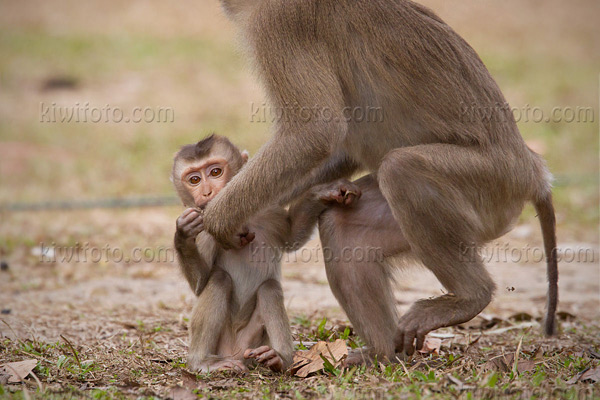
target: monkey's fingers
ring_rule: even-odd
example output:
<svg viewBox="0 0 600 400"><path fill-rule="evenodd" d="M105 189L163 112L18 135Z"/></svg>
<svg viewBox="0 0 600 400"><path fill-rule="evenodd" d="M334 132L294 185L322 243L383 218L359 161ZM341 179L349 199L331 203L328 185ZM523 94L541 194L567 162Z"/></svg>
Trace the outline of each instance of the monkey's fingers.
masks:
<svg viewBox="0 0 600 400"><path fill-rule="evenodd" d="M194 237L204 230L204 227L202 219L196 219L183 225L179 228L181 232L183 232L184 235L188 237L194 236Z"/></svg>
<svg viewBox="0 0 600 400"><path fill-rule="evenodd" d="M410 331L404 333L404 351L409 357L413 354L415 350L414 343L416 336L416 331L414 330L408 330Z"/></svg>
<svg viewBox="0 0 600 400"><path fill-rule="evenodd" d="M194 208L188 208L181 214L180 218L184 220L192 220L198 217L198 215L202 216L203 214L198 209Z"/></svg>
<svg viewBox="0 0 600 400"><path fill-rule="evenodd" d="M423 349L426 335L427 334L422 332L424 331L417 331L416 344L416 351L421 350Z"/></svg>
<svg viewBox="0 0 600 400"><path fill-rule="evenodd" d="M270 349L270 350L254 358L258 361L256 362L262 363L266 365L269 361L279 357L276 351L272 349Z"/></svg>
<svg viewBox="0 0 600 400"><path fill-rule="evenodd" d="M271 350L271 346L260 346L260 347L253 349L247 349L244 353L244 358L248 359L252 358L256 358L261 355Z"/></svg>
<svg viewBox="0 0 600 400"><path fill-rule="evenodd" d="M182 218L184 218L194 211L195 211L195 209L190 207L183 211L183 213L181 215Z"/></svg>
<svg viewBox="0 0 600 400"><path fill-rule="evenodd" d="M180 216L177 220L177 225L178 227L182 227L190 224L199 222L203 222L203 216L196 211L192 209L193 210L189 213L185 213Z"/></svg>
<svg viewBox="0 0 600 400"><path fill-rule="evenodd" d="M281 357L277 354L276 355L276 356L272 358L268 361L264 363L264 365L272 370L272 371L277 372L281 372L283 369L283 361Z"/></svg>
<svg viewBox="0 0 600 400"><path fill-rule="evenodd" d="M272 370L276 372L281 372L283 369L283 361L279 354L273 349L268 346L262 346L255 349L249 349L245 351L244 356L246 358L253 358L259 363Z"/></svg>
<svg viewBox="0 0 600 400"><path fill-rule="evenodd" d="M395 340L395 349L397 353L403 353L404 345L404 332L400 329L399 329L396 335Z"/></svg>

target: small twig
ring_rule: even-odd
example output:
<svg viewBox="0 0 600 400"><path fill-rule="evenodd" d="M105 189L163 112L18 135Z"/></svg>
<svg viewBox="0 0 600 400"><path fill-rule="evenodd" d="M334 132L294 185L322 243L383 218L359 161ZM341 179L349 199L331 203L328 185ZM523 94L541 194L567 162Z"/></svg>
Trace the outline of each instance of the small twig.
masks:
<svg viewBox="0 0 600 400"><path fill-rule="evenodd" d="M518 376L518 363L519 355L520 353L523 340L523 336L521 336L520 340L515 353L514 357L513 368L512 366L513 375L514 377Z"/></svg>
<svg viewBox="0 0 600 400"><path fill-rule="evenodd" d="M329 347L329 344L326 344L326 349L328 350L329 354L331 356L333 363L331 364L334 364L338 362L334 356L332 352Z"/></svg>
<svg viewBox="0 0 600 400"><path fill-rule="evenodd" d="M139 336L139 343L140 341L141 350L143 357L145 354L145 350L144 346L143 337L144 333L142 331Z"/></svg>
<svg viewBox="0 0 600 400"><path fill-rule="evenodd" d="M527 322L520 324L494 330L485 332L482 332L486 335L492 335L504 333L508 331L514 330L517 329L524 329L539 326L539 323L535 322Z"/></svg>
<svg viewBox="0 0 600 400"><path fill-rule="evenodd" d="M82 365L79 359L78 354L74 347L68 339L61 334L60 336L66 343L71 350L77 363L78 363L80 369L82 369Z"/></svg>
<svg viewBox="0 0 600 400"><path fill-rule="evenodd" d="M26 385L23 383L22 387L23 389L23 395L25 399L26 400L31 400L31 398L28 390L27 389Z"/></svg>
<svg viewBox="0 0 600 400"><path fill-rule="evenodd" d="M34 358L38 358L50 364L54 363L53 362L44 357L37 354L31 353L27 351L23 350L17 350L21 353L29 355L33 357Z"/></svg>
<svg viewBox="0 0 600 400"><path fill-rule="evenodd" d="M44 389L43 386L41 382L33 371L32 370L29 374L33 377L37 384L39 388L40 392L44 393Z"/></svg>
<svg viewBox="0 0 600 400"><path fill-rule="evenodd" d="M0 321L2 321L9 329L13 334L18 341L21 341L18 338L18 336L11 326L3 319L0 319Z"/></svg>
<svg viewBox="0 0 600 400"><path fill-rule="evenodd" d="M405 373L409 379L412 384L413 380L404 362L397 357L397 359L402 367Z"/></svg>

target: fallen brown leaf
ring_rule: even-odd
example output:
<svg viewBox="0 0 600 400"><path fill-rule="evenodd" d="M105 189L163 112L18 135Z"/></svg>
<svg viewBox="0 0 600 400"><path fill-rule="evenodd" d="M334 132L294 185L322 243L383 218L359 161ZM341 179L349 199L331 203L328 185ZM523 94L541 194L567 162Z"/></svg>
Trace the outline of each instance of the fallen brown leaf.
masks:
<svg viewBox="0 0 600 400"><path fill-rule="evenodd" d="M579 382L589 381L593 383L600 381L600 365L599 367L591 368L584 371L576 375L567 382L567 384L575 384Z"/></svg>
<svg viewBox="0 0 600 400"><path fill-rule="evenodd" d="M442 340L438 338L426 337L424 342L423 347L419 352L423 354L434 354L439 355L439 351L442 343Z"/></svg>
<svg viewBox="0 0 600 400"><path fill-rule="evenodd" d="M324 369L324 362L323 357L331 363L335 367L339 366L348 354L348 350L345 341L341 339L339 339L332 343L328 343L323 341L318 342L307 351L299 351L295 353L293 363L289 370L296 376L304 378L310 374Z"/></svg>
<svg viewBox="0 0 600 400"><path fill-rule="evenodd" d="M484 364L484 370L493 370L503 372L510 372L512 368L510 367L514 366L514 360L515 354L511 353L494 357ZM528 360L520 358L517 364L517 372L520 374L531 371L535 368L535 362L532 360Z"/></svg>
<svg viewBox="0 0 600 400"><path fill-rule="evenodd" d="M465 323L458 325L458 329L469 330L475 330L479 331L484 330L488 330L504 321L500 318L484 315L480 315Z"/></svg>
<svg viewBox="0 0 600 400"><path fill-rule="evenodd" d="M506 361L502 355L501 356L497 356L490 359L483 365L484 370L491 370L503 372L507 372L510 370Z"/></svg>
<svg viewBox="0 0 600 400"><path fill-rule="evenodd" d="M26 360L17 362L7 363L1 366L3 373L10 375L7 383L18 383L23 381L23 379L27 377L37 365L38 361L33 359Z"/></svg>
<svg viewBox="0 0 600 400"><path fill-rule="evenodd" d="M600 381L600 367L596 367L591 369L590 369L583 374L580 379L580 381L590 381L594 383Z"/></svg>

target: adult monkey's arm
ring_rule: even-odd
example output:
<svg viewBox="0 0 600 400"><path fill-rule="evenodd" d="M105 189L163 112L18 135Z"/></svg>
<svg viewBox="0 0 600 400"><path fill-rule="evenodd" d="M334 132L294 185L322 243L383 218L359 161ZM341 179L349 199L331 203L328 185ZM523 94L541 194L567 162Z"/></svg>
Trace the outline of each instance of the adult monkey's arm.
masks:
<svg viewBox="0 0 600 400"><path fill-rule="evenodd" d="M265 62L265 83L274 100L274 107L280 107L284 115L274 128L273 136L219 194L207 206L204 223L205 229L225 248L236 247L232 238L247 220L262 208L276 202L310 174L312 170L331 157L331 151L346 133L347 125L342 116L342 93L332 68L325 63L317 61L325 59L316 47L300 52L296 48L292 54L284 54L292 50L280 49L282 55L278 60L286 59L285 68ZM296 79L282 79L279 75L282 71ZM321 103L315 107L315 98ZM328 110L326 119L322 110ZM294 104L298 107L290 107L285 104Z"/></svg>
<svg viewBox="0 0 600 400"><path fill-rule="evenodd" d="M344 178L349 179L359 168L359 164L354 161L344 151L338 151L332 155L321 164L315 168L299 182L295 184L292 188L279 198L279 205L285 205L301 196L308 190L317 185L332 182L336 180Z"/></svg>

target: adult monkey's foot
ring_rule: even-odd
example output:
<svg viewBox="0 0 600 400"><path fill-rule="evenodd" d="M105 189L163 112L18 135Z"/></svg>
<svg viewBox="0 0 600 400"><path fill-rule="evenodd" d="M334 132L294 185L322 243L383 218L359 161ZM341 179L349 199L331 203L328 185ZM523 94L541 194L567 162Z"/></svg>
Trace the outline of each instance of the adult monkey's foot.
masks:
<svg viewBox="0 0 600 400"><path fill-rule="evenodd" d="M343 360L342 366L346 368L354 366L362 365L366 365L368 366L373 364L374 359L369 349L365 347L362 348L354 349L349 351L347 357Z"/></svg>

